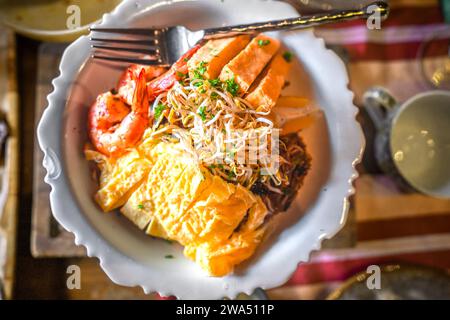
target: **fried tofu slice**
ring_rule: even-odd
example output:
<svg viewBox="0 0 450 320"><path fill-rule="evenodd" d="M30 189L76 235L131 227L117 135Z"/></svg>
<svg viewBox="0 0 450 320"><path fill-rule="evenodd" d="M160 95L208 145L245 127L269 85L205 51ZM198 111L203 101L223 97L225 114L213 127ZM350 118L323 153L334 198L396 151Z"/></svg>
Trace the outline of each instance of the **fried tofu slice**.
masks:
<svg viewBox="0 0 450 320"><path fill-rule="evenodd" d="M121 212L132 221L141 229L145 229L153 219L159 215L161 211L166 209L162 203L164 198L170 193L178 178L185 169L181 162L171 162L171 157L179 156L179 150L175 148L171 148L171 144L166 144L162 149L166 152L161 154L152 167L148 174L148 178L136 189L122 208ZM155 226L152 227L156 230Z"/></svg>
<svg viewBox="0 0 450 320"><path fill-rule="evenodd" d="M151 136L153 132L152 128L147 128L145 131L140 144L136 146L136 148L140 155L150 161L152 165L156 162L160 155L166 152L173 152L173 144L163 143L155 139Z"/></svg>
<svg viewBox="0 0 450 320"><path fill-rule="evenodd" d="M296 133L309 127L316 121L321 114L320 109L316 106L308 99L303 97L289 96L283 96L278 99L277 103L273 108L268 116L276 126L282 129L282 134L285 135L292 133Z"/></svg>
<svg viewBox="0 0 450 320"><path fill-rule="evenodd" d="M159 154L167 152L170 154L167 145L162 143L145 147L145 142L139 148L131 150L130 152L116 159L108 158L103 158L97 157L101 168L100 187L95 196L95 199L103 211L107 212L117 208L125 204L129 198L145 179L152 168ZM95 152L86 153L90 158L95 157Z"/></svg>
<svg viewBox="0 0 450 320"><path fill-rule="evenodd" d="M188 62L188 67L191 79L194 77L194 71L200 67L204 67L203 76L207 79L216 79L219 75L223 67L242 50L243 50L250 41L250 37L247 35L241 35L241 36L219 39L210 40L197 51Z"/></svg>
<svg viewBox="0 0 450 320"><path fill-rule="evenodd" d="M241 263L251 257L262 240L269 224L264 223L266 217L268 213L267 209L262 200L258 197L257 201L250 210L243 224L239 226L237 230L229 237L222 239L222 241L207 241L199 244L186 246L184 250L185 255L195 261L205 270L210 274L216 276L224 276L232 272L235 266Z"/></svg>
<svg viewBox="0 0 450 320"><path fill-rule="evenodd" d="M189 210L199 198L201 194L210 188L213 182L213 177L209 171L199 165L194 161L188 161L185 170L179 179L172 192L167 198L167 205L168 211L166 211L167 215L159 217L167 233L182 244L192 241L196 237L193 233L187 217Z"/></svg>
<svg viewBox="0 0 450 320"><path fill-rule="evenodd" d="M257 229L264 225L266 219L269 213L261 197L256 197L256 202L253 206L249 211L244 224L239 227L237 231L239 233L246 233Z"/></svg>
<svg viewBox="0 0 450 320"><path fill-rule="evenodd" d="M177 233L177 238L182 244L187 245L195 243L208 242L219 242L229 237L238 226L249 210L256 201L255 196L243 187L239 185L236 186L227 182L218 176L213 176L211 185L205 190L195 202L193 206L184 214L182 219L179 220L180 228Z"/></svg>
<svg viewBox="0 0 450 320"><path fill-rule="evenodd" d="M275 107L278 108L282 108L301 109L307 107L311 104L311 102L308 98L304 97L294 96L283 96L279 98Z"/></svg>
<svg viewBox="0 0 450 320"><path fill-rule="evenodd" d="M131 196L121 210L122 213L136 224L140 228L146 230L147 233L153 236L162 237L167 239L176 237L180 224L181 219L196 198L209 186L211 179L205 178L205 174L210 172L199 166L195 160L185 156L181 157L179 152L183 152L173 144L167 143L161 143L155 147L153 151L146 152L158 158L157 159L148 175L148 177Z"/></svg>
<svg viewBox="0 0 450 320"><path fill-rule="evenodd" d="M137 190L133 193L125 204L120 210L124 216L125 216L141 229L144 231L151 221L153 217L151 203L149 203L148 198L152 191L151 188L151 184L149 184L148 180L141 184ZM149 179L151 178L149 174Z"/></svg>
<svg viewBox="0 0 450 320"><path fill-rule="evenodd" d="M120 158L103 165L104 169L100 178L100 188L95 195L95 199L103 211L108 212L123 205L127 200L131 193L139 186L141 182L147 175L151 168L150 164L147 160L140 157L138 153L134 150Z"/></svg>
<svg viewBox="0 0 450 320"><path fill-rule="evenodd" d="M253 84L245 98L253 107L255 110L263 112L268 112L275 106L280 95L285 82L286 77L290 69L290 63L285 60L281 54L276 54L257 81Z"/></svg>
<svg viewBox="0 0 450 320"><path fill-rule="evenodd" d="M152 218L146 229L146 233L149 235L156 237L162 238L167 240L171 240L169 236L163 227L159 222L158 219L154 218L153 220Z"/></svg>
<svg viewBox="0 0 450 320"><path fill-rule="evenodd" d="M241 263L251 257L262 240L264 235L264 229L260 229L256 231L243 234L235 234L227 241L219 245L209 242L205 242L195 247L191 246L186 246L184 250L184 254L189 257L193 256L193 260L198 264L209 274L218 277L224 276L232 272L235 266Z"/></svg>
<svg viewBox="0 0 450 320"><path fill-rule="evenodd" d="M246 93L252 84L278 50L280 46L280 42L277 40L261 34L251 40L249 44L227 64L223 68L220 74L219 78L221 81L234 80L237 84L239 88L237 94L242 95Z"/></svg>
<svg viewBox="0 0 450 320"><path fill-rule="evenodd" d="M184 245L210 240L227 238L239 224L256 200L253 195L242 187L237 187L224 181L219 177L211 175L208 170L200 170L192 165L188 165L183 173L179 178L179 183L173 187L173 192L158 201L153 193L152 198L156 201L153 215L162 227L169 238L175 240Z"/></svg>

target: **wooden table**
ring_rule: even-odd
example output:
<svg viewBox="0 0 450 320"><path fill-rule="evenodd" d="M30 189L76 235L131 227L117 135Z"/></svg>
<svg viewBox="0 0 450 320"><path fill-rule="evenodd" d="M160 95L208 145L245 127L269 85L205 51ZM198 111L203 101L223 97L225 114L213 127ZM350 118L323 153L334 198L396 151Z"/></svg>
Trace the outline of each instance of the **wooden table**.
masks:
<svg viewBox="0 0 450 320"><path fill-rule="evenodd" d="M1 190L0 195L0 251L6 254L5 257L0 257L0 278L3 278L5 298L10 298L12 294L15 266L16 232L17 212L18 190L19 176L18 172L19 138L18 130L19 116L17 97L15 53L16 55L14 34L8 30L0 27L0 112L4 116L9 128L9 133L0 163ZM1 262L5 258L5 266Z"/></svg>
<svg viewBox="0 0 450 320"><path fill-rule="evenodd" d="M99 266L97 259L85 258L58 258L64 255L62 251L75 247L72 241L64 240L67 235L59 238L60 227L51 220L47 219L45 224L39 230L41 236L45 234L50 236L44 239L36 234L37 217L32 223L32 209L40 195L33 193L33 180L36 173L34 162L40 155L33 152L35 145L35 123L38 110L36 106L37 92L38 55L40 43L20 36L16 36L17 52L18 94L19 98L20 121L19 134L21 138L20 151L21 156L16 162L20 171L20 193L17 233L17 248L15 258L14 298L23 299L153 299L155 295L145 295L140 288L127 288L116 285L106 276ZM81 290L68 290L66 285L67 269L71 265L79 265L82 273L81 282ZM51 258L36 258L31 254L39 250L32 249L37 243L45 244L45 248L49 249L46 256ZM48 205L45 209L37 211L49 217ZM71 253L64 256L75 256ZM34 242L30 239L41 240Z"/></svg>
<svg viewBox="0 0 450 320"><path fill-rule="evenodd" d="M43 155L39 147L37 140L34 140L33 182L32 228L31 239L31 251L34 257L74 257L85 256L86 252L84 248L74 244L74 236L63 229L52 216L50 207L49 198L50 187L44 181L46 171L42 165ZM39 46L37 54L38 67L36 85L35 119L34 124L36 127L44 109L46 108L47 104L46 98L52 89L51 81L58 75L58 69L60 58L67 44L56 44L44 43Z"/></svg>

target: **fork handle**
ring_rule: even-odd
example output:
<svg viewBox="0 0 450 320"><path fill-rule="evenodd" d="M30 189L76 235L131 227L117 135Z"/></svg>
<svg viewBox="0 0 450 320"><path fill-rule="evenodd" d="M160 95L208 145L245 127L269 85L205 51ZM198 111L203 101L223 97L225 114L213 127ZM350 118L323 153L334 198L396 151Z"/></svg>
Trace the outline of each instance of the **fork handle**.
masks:
<svg viewBox="0 0 450 320"><path fill-rule="evenodd" d="M224 27L205 29L204 32L203 39L209 40L208 39L234 36L241 34L255 33L278 30L288 30L306 28L313 26L362 18L368 18L374 14L379 14L380 19L385 19L389 13L389 8L388 4L382 1L378 1L357 10L350 10L336 11L329 13L323 13L315 15L303 16L295 18L250 24L239 25Z"/></svg>

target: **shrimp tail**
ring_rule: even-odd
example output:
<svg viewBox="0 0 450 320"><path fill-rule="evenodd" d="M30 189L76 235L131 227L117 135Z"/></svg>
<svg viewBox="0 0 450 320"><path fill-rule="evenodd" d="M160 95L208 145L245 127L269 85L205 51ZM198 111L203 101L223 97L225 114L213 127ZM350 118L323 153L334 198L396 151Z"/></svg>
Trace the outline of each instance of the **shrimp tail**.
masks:
<svg viewBox="0 0 450 320"><path fill-rule="evenodd" d="M136 81L136 85L135 90L133 96L132 106L132 110L138 112L140 115L141 111L144 114L148 114L149 108L149 103L147 91L146 75L144 70L141 70L139 74L135 80Z"/></svg>

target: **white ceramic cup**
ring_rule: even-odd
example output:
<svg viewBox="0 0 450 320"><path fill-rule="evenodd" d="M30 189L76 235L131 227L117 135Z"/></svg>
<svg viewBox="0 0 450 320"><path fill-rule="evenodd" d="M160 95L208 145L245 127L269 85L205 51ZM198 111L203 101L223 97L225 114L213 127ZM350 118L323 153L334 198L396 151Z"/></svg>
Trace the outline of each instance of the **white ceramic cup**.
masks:
<svg viewBox="0 0 450 320"><path fill-rule="evenodd" d="M398 103L386 89L377 87L366 92L364 96L364 104L378 131L375 142L375 156L382 170L390 174L399 175L408 185L425 194L442 198L450 198L450 91L431 91L419 94L411 98L402 104Z"/></svg>

